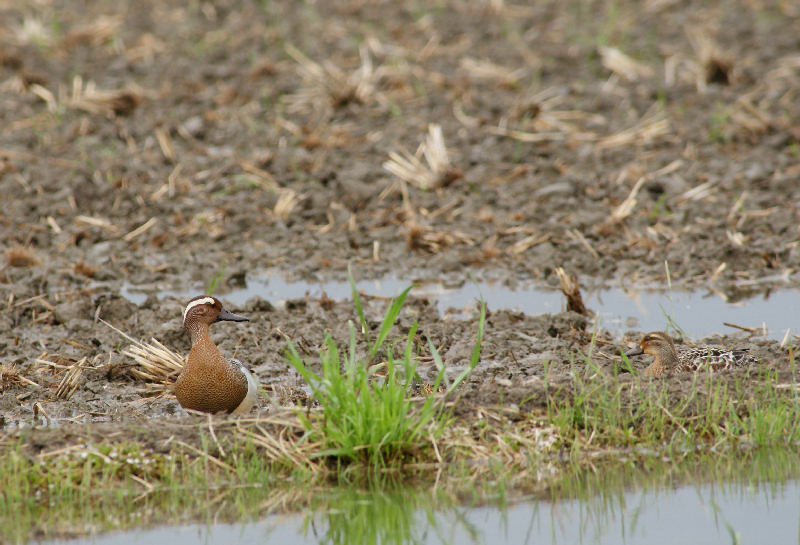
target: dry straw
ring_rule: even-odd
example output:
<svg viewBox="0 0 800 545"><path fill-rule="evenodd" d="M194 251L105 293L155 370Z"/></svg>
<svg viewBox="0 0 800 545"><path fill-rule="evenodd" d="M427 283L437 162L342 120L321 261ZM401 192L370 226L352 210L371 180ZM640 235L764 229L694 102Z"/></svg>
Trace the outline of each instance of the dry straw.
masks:
<svg viewBox="0 0 800 545"><path fill-rule="evenodd" d="M100 321L133 343L121 353L131 358L136 364L130 367L130 372L134 377L145 381L168 385L174 382L184 365L184 358L168 348L153 337L150 343L138 341L109 323L101 319Z"/></svg>
<svg viewBox="0 0 800 545"><path fill-rule="evenodd" d="M9 267L32 267L38 265L40 262L33 251L29 248L24 246L16 246L8 249L6 253L7 263Z"/></svg>
<svg viewBox="0 0 800 545"><path fill-rule="evenodd" d="M555 270L559 279L560 285L560 289L567 299L567 310L579 313L585 315L590 315L591 313L585 306L582 296L579 282L575 274L566 272L563 267L557 267Z"/></svg>
<svg viewBox="0 0 800 545"><path fill-rule="evenodd" d="M291 189L285 188L280 190L280 194L273 208L273 213L276 218L282 221L287 221L297 206L305 197L305 195L299 194Z"/></svg>
<svg viewBox="0 0 800 545"><path fill-rule="evenodd" d="M88 359L84 357L68 367L55 392L55 397L59 399L69 400L77 390L84 382L84 370L88 365Z"/></svg>
<svg viewBox="0 0 800 545"><path fill-rule="evenodd" d="M629 81L636 81L649 78L654 75L654 70L650 67L636 61L618 49L613 47L600 46L599 51L603 66L620 76Z"/></svg>
<svg viewBox="0 0 800 545"><path fill-rule="evenodd" d="M19 368L12 363L7 364L0 364L0 392L14 383L23 383L37 388L41 387L37 383L23 376Z"/></svg>
<svg viewBox="0 0 800 545"><path fill-rule="evenodd" d="M61 107L80 110L95 114L105 115L110 117L116 115L127 115L141 103L144 95L140 90L131 88L125 89L102 90L97 88L96 84L90 80L85 85L81 76L73 77L71 93L66 93L62 88L57 99L54 93L41 85L37 84L30 85L30 91L44 101L51 112L55 112Z"/></svg>
<svg viewBox="0 0 800 545"><path fill-rule="evenodd" d="M390 153L389 160L383 163L383 168L404 181L425 190L447 185L462 176L461 172L451 166L441 127L437 124L429 124L427 137L413 155L405 150ZM424 156L425 163L421 162Z"/></svg>
<svg viewBox="0 0 800 545"><path fill-rule="evenodd" d="M288 111L296 113L316 110L321 106L330 106L338 108L351 104L367 104L374 101L384 102L375 87L381 76L374 68L366 46L359 49L361 64L357 69L349 73L343 70L329 60L321 64L312 60L297 48L290 44L286 46L286 53L298 63L298 70L305 83L297 92L286 97Z"/></svg>

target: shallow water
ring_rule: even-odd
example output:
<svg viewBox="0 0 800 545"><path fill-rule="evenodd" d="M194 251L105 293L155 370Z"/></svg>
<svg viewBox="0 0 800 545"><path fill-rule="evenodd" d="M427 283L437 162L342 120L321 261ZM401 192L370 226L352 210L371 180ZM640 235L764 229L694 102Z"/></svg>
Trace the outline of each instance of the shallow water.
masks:
<svg viewBox="0 0 800 545"><path fill-rule="evenodd" d="M630 492L609 499L569 500L556 502L527 500L507 506L459 507L434 510L419 507L408 509L409 497L377 495L374 504L368 495L341 498L336 508L310 515L281 515L250 523L171 526L106 534L78 541L100 545L123 545L141 543L180 545L194 543L216 544L409 543L544 544L608 544L647 543L652 545L683 543L725 544L736 543L798 543L800 503L800 480L792 480L785 483L755 486L739 485L708 485Z"/></svg>
<svg viewBox="0 0 800 545"><path fill-rule="evenodd" d="M788 289L768 292L760 296L734 302L726 302L723 295L707 292L648 290L624 290L615 288L584 292L584 304L599 315L600 326L618 334L628 330L663 330L672 321L691 337L700 338L719 333L735 333L741 331L724 323L759 329L759 334L780 341L790 332L800 332L800 291ZM436 300L441 315L461 316L480 296L485 299L490 310L517 310L530 315L559 312L565 308L565 299L560 291L538 287L510 288L498 282L466 282L456 288L440 283L426 283L417 286L411 293ZM332 299L341 300L350 298L350 285L343 281L330 281L319 283L286 280L278 273L247 280L247 287L223 292L219 296L235 305L242 305L253 296L259 296L277 305L286 300L325 294ZM413 282L389 277L377 280L364 280L357 283L359 291L367 294L388 297L395 296ZM121 294L138 305L146 299L146 292L133 286L125 286ZM188 291L159 291L158 295L188 298L201 293L203 287Z"/></svg>

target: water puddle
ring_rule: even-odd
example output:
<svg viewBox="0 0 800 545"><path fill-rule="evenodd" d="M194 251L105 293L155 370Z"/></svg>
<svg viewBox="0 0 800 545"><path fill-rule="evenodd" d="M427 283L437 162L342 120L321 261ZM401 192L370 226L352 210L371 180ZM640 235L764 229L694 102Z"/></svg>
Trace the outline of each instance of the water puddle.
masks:
<svg viewBox="0 0 800 545"><path fill-rule="evenodd" d="M337 503L325 511L304 515L281 515L250 523L170 526L101 535L82 539L82 543L102 545L122 545L144 543L177 545L198 543L213 544L242 544L393 543L438 544L446 543L505 544L606 544L647 543L651 545L682 543L728 544L733 543L793 543L797 541L797 516L800 511L800 481L794 480L782 484L742 485L707 485L622 493L615 497L551 502L530 500L501 507L460 507L438 510L424 509L404 495L389 496L378 493L374 498L357 493L336 498Z"/></svg>
<svg viewBox="0 0 800 545"><path fill-rule="evenodd" d="M788 332L800 332L800 291L788 289L764 293L760 296L734 302L726 301L723 295L710 292L603 289L594 291L584 291L584 301L587 307L599 313L600 326L619 334L627 330L663 330L672 321L692 337L699 338L718 333L733 333L739 330L724 323L759 329L759 334L775 340L782 340ZM463 316L465 309L473 308L476 300L482 295L491 310L516 310L531 315L560 312L565 306L564 296L558 290L530 287L513 289L498 282L466 282L456 288L440 283L419 284L411 293L436 300L441 316ZM300 281L287 281L279 273L247 280L247 287L224 292L219 295L234 305L243 305L250 297L259 296L277 305L286 300L325 294L332 299L345 300L350 298L350 285L343 281L327 281L319 284ZM363 280L357 283L359 291L367 294L386 297L395 296L411 284L410 280L389 277L378 280ZM132 286L124 286L121 294L138 305L146 299L146 291ZM158 295L188 298L202 292L201 288L187 291L160 291Z"/></svg>

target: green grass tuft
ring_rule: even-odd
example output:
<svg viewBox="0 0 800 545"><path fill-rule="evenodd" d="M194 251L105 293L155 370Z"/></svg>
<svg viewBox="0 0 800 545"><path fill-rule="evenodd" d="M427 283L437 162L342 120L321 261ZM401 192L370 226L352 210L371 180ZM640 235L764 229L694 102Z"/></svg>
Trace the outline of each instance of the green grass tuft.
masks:
<svg viewBox="0 0 800 545"><path fill-rule="evenodd" d="M290 340L286 352L290 365L295 368L309 385L322 410L322 418L300 415L311 439L325 445L314 457L330 457L340 464L361 463L378 470L413 460L415 453L440 436L450 418L442 403L443 397L432 395L418 397L414 395L417 362L416 321L410 328L401 354L396 357L394 343L385 348L385 362L370 366L382 349L412 287L406 289L389 305L374 343L370 338L368 326L354 280L351 273L349 279L361 331L367 344L366 356L360 355L357 347L355 326L350 322L350 336L348 349L343 353L327 333L321 353L321 374L315 373L299 354ZM478 363L485 319L485 304L482 304L476 341L469 365L446 389L445 397L466 379ZM436 380L432 387L434 392L444 385L446 373L444 363L430 340L428 346L438 371ZM378 371L384 371L386 375L378 376Z"/></svg>

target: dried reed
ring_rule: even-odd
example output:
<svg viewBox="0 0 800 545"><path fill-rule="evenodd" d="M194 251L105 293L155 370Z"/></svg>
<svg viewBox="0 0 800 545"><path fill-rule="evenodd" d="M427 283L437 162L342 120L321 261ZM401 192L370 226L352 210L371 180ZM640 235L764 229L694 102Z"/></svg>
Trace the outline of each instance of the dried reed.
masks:
<svg viewBox="0 0 800 545"><path fill-rule="evenodd" d="M49 110L55 112L61 107L80 110L95 114L105 115L110 117L128 115L141 103L145 94L140 90L131 88L125 89L103 90L98 89L95 83L91 81L84 84L82 76L74 76L72 83L71 95L60 89L58 99L52 91L38 84L30 85L30 91L46 103Z"/></svg>
<svg viewBox="0 0 800 545"><path fill-rule="evenodd" d="M16 246L8 249L6 254L7 262L10 267L32 267L39 264L39 260L30 248L22 246Z"/></svg>
<svg viewBox="0 0 800 545"><path fill-rule="evenodd" d="M366 104L380 98L376 90L379 75L374 68L367 47L360 47L361 64L355 71L348 73L329 61L322 64L313 61L292 45L286 45L286 53L299 64L299 72L305 83L298 91L286 97L288 112L305 112L318 110L320 106L338 108L353 104Z"/></svg>
<svg viewBox="0 0 800 545"><path fill-rule="evenodd" d="M580 314L587 315L592 314L584 305L579 283L576 275L568 273L561 267L557 267L555 270L559 279L560 285L560 289L567 299L567 310L579 313Z"/></svg>
<svg viewBox="0 0 800 545"><path fill-rule="evenodd" d="M184 365L184 358L168 348L153 337L150 343L138 341L109 323L101 319L100 321L133 343L121 353L126 356L130 357L136 365L131 365L130 372L135 378L164 385L168 385L174 382Z"/></svg>
<svg viewBox="0 0 800 545"><path fill-rule="evenodd" d="M383 168L406 182L425 190L448 185L463 175L460 171L452 167L445 144L441 126L437 124L429 124L428 129L428 134L424 142L420 144L415 154L411 154L405 150L401 152L390 152L389 160L383 163ZM427 164L423 163L421 159L423 155Z"/></svg>

